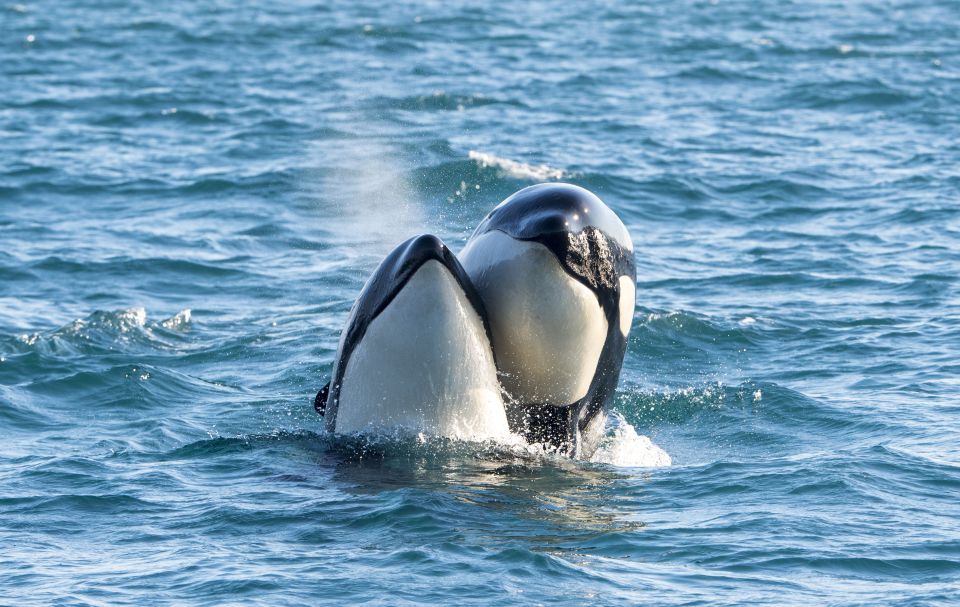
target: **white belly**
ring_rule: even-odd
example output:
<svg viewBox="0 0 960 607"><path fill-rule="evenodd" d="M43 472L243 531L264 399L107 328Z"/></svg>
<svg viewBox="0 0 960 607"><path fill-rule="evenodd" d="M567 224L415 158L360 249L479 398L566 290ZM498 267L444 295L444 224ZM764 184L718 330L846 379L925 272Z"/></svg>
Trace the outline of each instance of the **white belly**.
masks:
<svg viewBox="0 0 960 607"><path fill-rule="evenodd" d="M335 429L339 433L394 431L398 427L410 431L470 440L505 438L510 435L490 346L481 320L454 278L440 262L431 260L423 264L394 299L371 323L349 358L341 383Z"/></svg>
<svg viewBox="0 0 960 607"><path fill-rule="evenodd" d="M607 321L596 295L587 287L567 274L549 249L536 242L516 240L500 231L490 231L469 242L459 258L482 298L488 313L503 386L510 396L522 403L568 405L584 397L594 376L607 333Z"/></svg>

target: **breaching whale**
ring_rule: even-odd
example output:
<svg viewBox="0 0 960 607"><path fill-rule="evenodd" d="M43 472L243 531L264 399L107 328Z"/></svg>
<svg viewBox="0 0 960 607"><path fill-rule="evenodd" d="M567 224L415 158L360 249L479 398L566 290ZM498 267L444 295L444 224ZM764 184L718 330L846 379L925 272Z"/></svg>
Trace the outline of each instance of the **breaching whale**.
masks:
<svg viewBox="0 0 960 607"><path fill-rule="evenodd" d="M508 197L483 219L459 256L487 311L502 385L507 395L507 416L512 430L532 442L551 444L575 457L590 456L603 429L603 407L612 399L619 378L635 304L635 268L631 236L619 217L594 194L575 185L556 183L530 186Z"/></svg>
<svg viewBox="0 0 960 607"><path fill-rule="evenodd" d="M530 442L548 444L573 457L588 457L595 449L604 427L604 411L617 386L635 306L635 270L632 239L620 218L595 195L575 185L554 183L528 187L507 198L488 214L474 232L458 259L436 236L418 236L401 244L385 258L365 285L350 314L339 344L331 381L316 395L315 408L326 417L327 430L337 433L392 430L398 427L449 437L483 440L522 435Z"/></svg>
<svg viewBox="0 0 960 607"><path fill-rule="evenodd" d="M316 397L315 408L324 415L327 431L338 433L393 431L398 428L456 438L480 440L510 436L490 339L490 327L483 303L454 254L436 236L424 235L409 239L391 252L370 277L353 307L340 339L331 381Z"/></svg>

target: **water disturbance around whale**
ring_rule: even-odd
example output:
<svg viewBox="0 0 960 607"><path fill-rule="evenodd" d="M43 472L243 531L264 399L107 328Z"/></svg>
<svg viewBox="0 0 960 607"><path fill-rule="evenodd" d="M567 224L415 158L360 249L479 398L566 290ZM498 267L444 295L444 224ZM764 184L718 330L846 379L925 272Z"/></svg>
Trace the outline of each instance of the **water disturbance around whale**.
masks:
<svg viewBox="0 0 960 607"><path fill-rule="evenodd" d="M458 2L107 2L12 0L0 4L0 505L0 605L302 605L325 604L875 606L927 607L960 604L960 305L960 48L956 0L819 1L535 2L500 5ZM396 245L420 233L434 234L458 255L493 207L519 190L541 182L568 182L592 191L621 218L632 240L638 281L619 384L593 455L580 461L520 445L414 436L334 435L309 402L333 371L340 334L365 283Z"/></svg>

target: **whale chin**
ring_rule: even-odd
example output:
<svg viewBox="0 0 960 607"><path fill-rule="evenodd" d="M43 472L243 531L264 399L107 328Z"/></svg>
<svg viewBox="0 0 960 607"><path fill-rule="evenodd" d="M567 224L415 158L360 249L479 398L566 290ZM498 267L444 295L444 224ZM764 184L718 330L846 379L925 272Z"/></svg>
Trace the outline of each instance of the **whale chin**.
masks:
<svg viewBox="0 0 960 607"><path fill-rule="evenodd" d="M326 414L328 429L336 433L394 433L401 431L470 440L506 439L510 433L483 313L459 264L438 238L423 235L405 243L387 257L368 282L350 317L340 348Z"/></svg>
<svg viewBox="0 0 960 607"><path fill-rule="evenodd" d="M501 381L505 390L513 400L525 403L542 403L556 407L572 404L586 396L595 373L607 333L607 322L596 296L590 289L567 274L549 249L537 242L517 240L500 231L491 231L470 241L460 255L463 266L479 293L489 314L494 349L502 372Z"/></svg>

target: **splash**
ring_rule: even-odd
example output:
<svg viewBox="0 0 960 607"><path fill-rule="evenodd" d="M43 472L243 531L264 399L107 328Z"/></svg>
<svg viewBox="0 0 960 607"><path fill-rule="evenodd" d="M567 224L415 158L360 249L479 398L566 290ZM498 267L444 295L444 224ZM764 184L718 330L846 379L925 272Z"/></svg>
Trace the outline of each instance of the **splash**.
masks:
<svg viewBox="0 0 960 607"><path fill-rule="evenodd" d="M146 322L147 314L144 307L134 307L113 311L95 311L86 318L78 319L57 331L56 334L86 336L86 332L92 330L110 330L122 334L138 329L144 329Z"/></svg>
<svg viewBox="0 0 960 607"><path fill-rule="evenodd" d="M162 321L161 321L160 325L165 328L171 330L183 330L189 325L191 318L191 309L184 309L173 316Z"/></svg>
<svg viewBox="0 0 960 607"><path fill-rule="evenodd" d="M155 329L161 328L171 332L183 333L189 329L191 318L191 309L184 309L170 317L160 321L148 321L148 311L141 306L116 310L97 310L82 318L78 318L52 331L26 333L17 336L17 340L26 346L48 348L99 345L108 349L119 343L142 342L157 345L172 346L178 342L169 340L171 333L155 334Z"/></svg>
<svg viewBox="0 0 960 607"><path fill-rule="evenodd" d="M669 455L646 436L638 434L633 426L618 412L612 412L608 417L606 434L597 449L588 460L593 463L608 464L621 467L664 467L672 465L672 461Z"/></svg>
<svg viewBox="0 0 960 607"><path fill-rule="evenodd" d="M474 454L485 453L494 459L514 457L527 461L572 461L554 446L537 443L528 443L521 435L512 434L483 436L473 432L455 433L451 435L443 435L416 428L395 426L390 428L381 428L336 435L336 440L363 446L367 449L374 447L381 448L388 444L395 448L405 445L428 452L432 450L457 448ZM605 433L596 450L590 457L582 461L619 467L667 467L672 465L672 459L665 451L646 436L638 434L633 426L618 412L612 412L607 417Z"/></svg>
<svg viewBox="0 0 960 607"><path fill-rule="evenodd" d="M484 167L490 167L498 169L507 176L535 181L548 181L561 179L565 174L563 170L544 165L531 165L473 150L469 150L468 157Z"/></svg>

